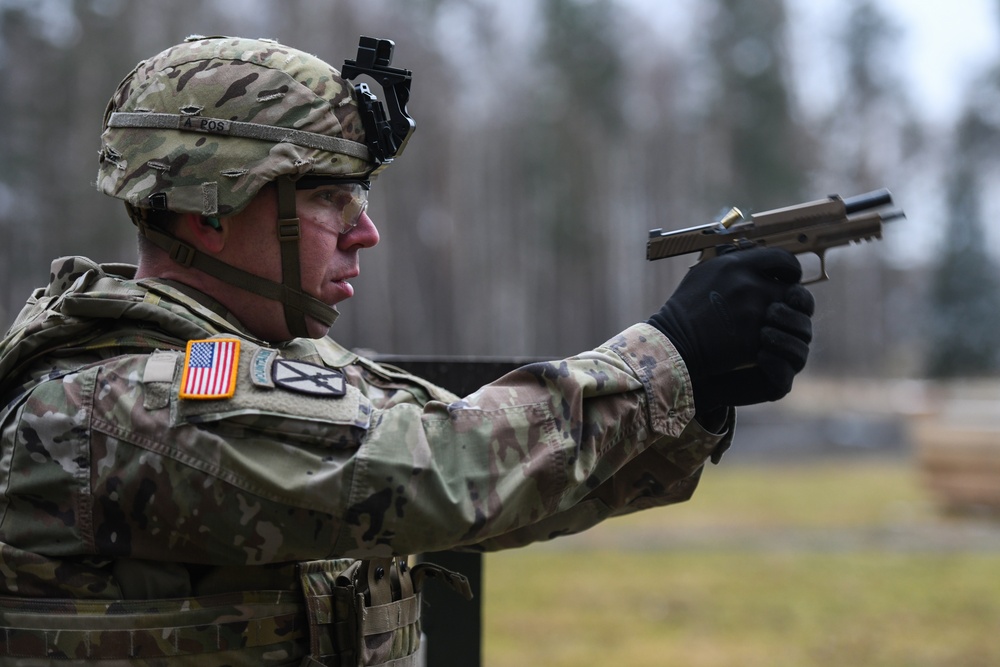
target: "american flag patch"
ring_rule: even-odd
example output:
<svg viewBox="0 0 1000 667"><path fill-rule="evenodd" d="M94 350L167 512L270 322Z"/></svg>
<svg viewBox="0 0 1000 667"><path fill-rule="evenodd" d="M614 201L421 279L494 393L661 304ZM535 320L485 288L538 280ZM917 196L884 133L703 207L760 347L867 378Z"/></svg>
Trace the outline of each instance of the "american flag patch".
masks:
<svg viewBox="0 0 1000 667"><path fill-rule="evenodd" d="M188 341L183 374L179 396L185 399L206 399L229 398L235 393L240 341L236 339L211 339Z"/></svg>

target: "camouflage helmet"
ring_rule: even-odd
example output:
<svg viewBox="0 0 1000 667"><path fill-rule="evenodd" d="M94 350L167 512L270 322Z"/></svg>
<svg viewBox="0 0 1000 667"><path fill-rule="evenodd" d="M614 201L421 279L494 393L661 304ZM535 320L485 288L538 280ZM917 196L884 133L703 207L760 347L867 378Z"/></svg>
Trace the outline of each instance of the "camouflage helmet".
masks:
<svg viewBox="0 0 1000 667"><path fill-rule="evenodd" d="M409 70L391 67L393 41L361 36L356 60L346 60L342 73L315 57L271 40L224 37L193 37L141 63L120 83L105 112L97 189L125 201L130 216L144 238L167 253L173 261L283 305L287 329L292 336L309 336L307 317L332 326L338 310L302 290L299 260L300 231L294 190L334 181L368 189L370 179L400 155L416 125L406 111L411 75ZM216 227L219 218L241 211L270 181L275 183L277 206L276 229L281 255L281 283L236 267L190 245L149 215L151 210L200 215ZM346 81L362 74L371 77L383 88L389 111L363 82L353 86Z"/></svg>
<svg viewBox="0 0 1000 667"><path fill-rule="evenodd" d="M158 209L212 216L233 214L243 208L264 185L282 175L294 177L305 174L365 179L376 167L365 141L365 130L358 112L357 92L336 69L316 57L270 40L195 36L140 63L120 84L105 112L97 189L141 209Z"/></svg>

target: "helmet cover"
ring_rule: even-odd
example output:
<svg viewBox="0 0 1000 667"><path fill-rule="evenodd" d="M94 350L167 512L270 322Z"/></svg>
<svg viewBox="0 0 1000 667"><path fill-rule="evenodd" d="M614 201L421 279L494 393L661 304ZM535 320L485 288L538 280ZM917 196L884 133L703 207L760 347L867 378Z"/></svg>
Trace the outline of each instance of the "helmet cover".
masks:
<svg viewBox="0 0 1000 667"><path fill-rule="evenodd" d="M223 37L193 37L142 62L123 80L106 108L97 188L135 207L195 213L207 216L229 215L243 209L263 186L284 174L296 178L304 174L365 179L375 167L367 147L354 87L342 78L338 70L314 56L270 40Z"/></svg>

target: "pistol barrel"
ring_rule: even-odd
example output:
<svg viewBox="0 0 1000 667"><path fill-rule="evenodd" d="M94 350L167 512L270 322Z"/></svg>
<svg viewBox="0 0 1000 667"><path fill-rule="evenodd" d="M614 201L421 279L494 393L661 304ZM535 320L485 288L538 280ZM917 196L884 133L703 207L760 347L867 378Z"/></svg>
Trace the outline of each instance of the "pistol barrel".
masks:
<svg viewBox="0 0 1000 667"><path fill-rule="evenodd" d="M844 206L847 214L852 214L892 203L892 195L888 189L883 188L874 191L850 197L843 199Z"/></svg>

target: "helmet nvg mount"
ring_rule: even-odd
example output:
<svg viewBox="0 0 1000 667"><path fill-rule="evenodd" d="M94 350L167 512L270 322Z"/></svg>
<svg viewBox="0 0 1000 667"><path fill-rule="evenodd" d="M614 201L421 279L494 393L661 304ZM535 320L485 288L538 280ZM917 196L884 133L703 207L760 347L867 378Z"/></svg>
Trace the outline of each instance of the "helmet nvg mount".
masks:
<svg viewBox="0 0 1000 667"><path fill-rule="evenodd" d="M307 335L305 315L331 326L338 311L302 291L299 273L299 225L295 210L295 182L308 174L306 181L371 179L402 152L416 125L406 110L411 79L409 70L390 67L394 44L390 40L361 37L356 60L345 62L342 74L319 58L270 40L195 36L141 63L122 81L105 111L97 189L123 200L140 232L182 264L195 267L221 280L283 303L286 323L293 337ZM282 282L277 283L227 265L179 240L171 232L149 222L149 212L159 210L219 217L239 212L270 182L276 182L278 202L278 236L281 242ZM368 75L379 84L389 104L389 113L364 82L353 87L348 81L360 75Z"/></svg>
<svg viewBox="0 0 1000 667"><path fill-rule="evenodd" d="M378 165L373 173L377 173L402 152L415 129L415 121L408 115L406 107L410 91L411 71L404 69L390 67L394 43L389 40L361 36L357 57L355 61L347 60L342 69L342 75L345 79L352 80L361 74L368 75L379 83L390 106L390 113L388 119L383 105L370 90L366 83L358 83L355 88L367 145Z"/></svg>

